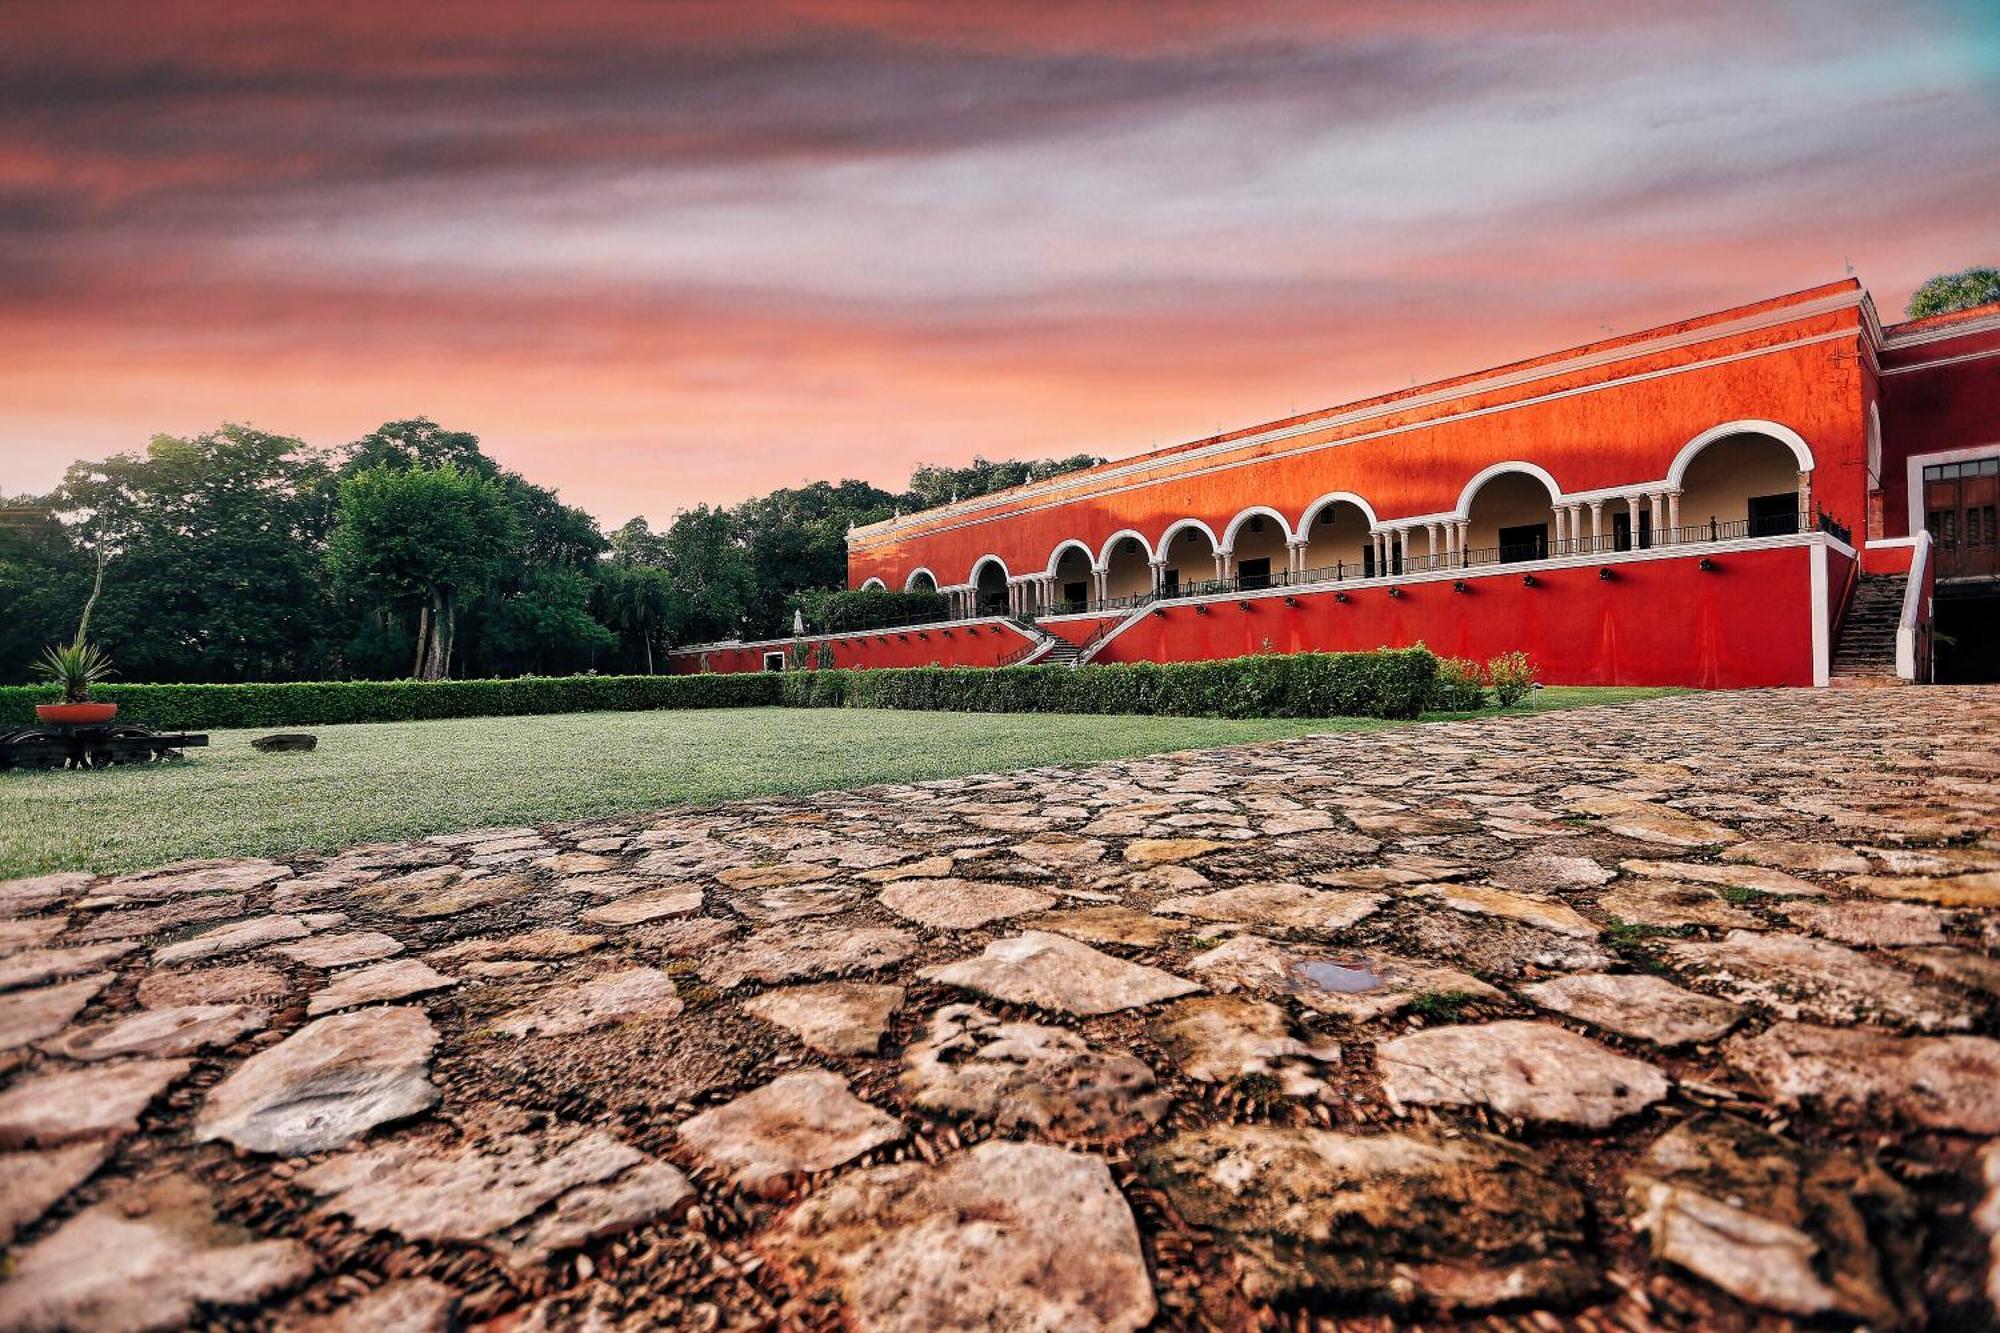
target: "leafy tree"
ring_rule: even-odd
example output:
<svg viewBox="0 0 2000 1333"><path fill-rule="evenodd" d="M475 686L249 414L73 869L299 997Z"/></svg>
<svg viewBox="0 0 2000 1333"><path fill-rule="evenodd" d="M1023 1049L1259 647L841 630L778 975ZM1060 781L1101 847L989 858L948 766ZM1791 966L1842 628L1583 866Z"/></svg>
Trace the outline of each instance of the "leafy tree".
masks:
<svg viewBox="0 0 2000 1333"><path fill-rule="evenodd" d="M676 587L666 569L654 565L621 563L615 558L602 564L598 571L601 619L617 631L624 645L638 644L638 650L631 654L632 660L642 660L647 674L655 674L654 648L668 629L677 604Z"/></svg>
<svg viewBox="0 0 2000 1333"><path fill-rule="evenodd" d="M500 467L481 450L479 437L468 432L446 430L425 416L401 421L389 422L347 446L340 470L343 477L385 467L397 470L434 469L448 464L489 478L498 476Z"/></svg>
<svg viewBox="0 0 2000 1333"><path fill-rule="evenodd" d="M20 684L29 680L34 660L47 646L70 638L78 611L88 594L92 572L91 558L43 505L32 497L0 498L0 684Z"/></svg>
<svg viewBox="0 0 2000 1333"><path fill-rule="evenodd" d="M327 463L297 440L233 424L190 439L156 436L143 455L121 454L99 463L75 463L49 501L80 544L112 561L92 631L131 681L217 681L294 679L323 667L329 623L327 597L316 554L326 523Z"/></svg>
<svg viewBox="0 0 2000 1333"><path fill-rule="evenodd" d="M679 514L664 540L665 568L672 579L677 599L670 615L674 638L680 642L712 640L741 634L756 586L755 573L728 511L703 505Z"/></svg>
<svg viewBox="0 0 2000 1333"><path fill-rule="evenodd" d="M596 654L617 647L618 637L592 617L589 607L595 584L577 569L544 568L531 571L520 590L501 599L486 633L489 664L536 674L566 673L591 666Z"/></svg>
<svg viewBox="0 0 2000 1333"><path fill-rule="evenodd" d="M1080 454L1062 459L991 461L977 455L969 466L956 468L934 465L920 465L910 477L910 490L917 501L916 508L932 508L949 503L956 499L967 499L1054 476L1099 465L1106 460L1087 454Z"/></svg>
<svg viewBox="0 0 2000 1333"><path fill-rule="evenodd" d="M2000 302L2000 267L1973 267L1959 272L1942 274L1932 277L1915 290L1906 309L1908 318L1919 319Z"/></svg>
<svg viewBox="0 0 2000 1333"><path fill-rule="evenodd" d="M608 541L613 562L624 566L641 565L661 567L667 562L664 534L654 534L645 518L635 517L610 534Z"/></svg>
<svg viewBox="0 0 2000 1333"><path fill-rule="evenodd" d="M455 646L459 606L493 581L519 539L519 526L501 485L492 478L448 462L436 467L374 467L348 477L340 483L338 517L329 543L328 564L339 586L375 603L414 608L418 619L413 675L422 680L447 676Z"/></svg>
<svg viewBox="0 0 2000 1333"><path fill-rule="evenodd" d="M792 599L803 590L838 587L846 580L846 534L851 526L887 519L907 499L856 480L844 480L837 484L820 482L793 489L781 489L742 503L729 512L749 557L755 580L745 632L759 636L777 634L789 627Z"/></svg>

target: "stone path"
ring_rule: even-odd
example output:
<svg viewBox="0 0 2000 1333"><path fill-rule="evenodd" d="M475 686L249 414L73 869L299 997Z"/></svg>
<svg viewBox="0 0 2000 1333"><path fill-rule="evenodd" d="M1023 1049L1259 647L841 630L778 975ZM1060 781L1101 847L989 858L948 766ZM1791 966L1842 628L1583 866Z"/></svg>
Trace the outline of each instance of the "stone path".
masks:
<svg viewBox="0 0 2000 1333"><path fill-rule="evenodd" d="M140 1329L193 1323L313 1329L851 1327L882 1330L1462 1326L1669 1328L1992 1326L2000 1292L2000 690L1694 695L1611 708L1427 726L530 829L495 829L321 857L184 864L129 876L51 875L0 888L0 1328Z"/></svg>

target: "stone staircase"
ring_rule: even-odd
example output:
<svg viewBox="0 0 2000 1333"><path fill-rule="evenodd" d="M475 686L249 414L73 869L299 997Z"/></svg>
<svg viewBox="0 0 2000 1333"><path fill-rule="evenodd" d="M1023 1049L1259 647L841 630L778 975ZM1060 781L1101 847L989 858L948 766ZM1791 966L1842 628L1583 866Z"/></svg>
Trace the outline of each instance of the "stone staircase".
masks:
<svg viewBox="0 0 2000 1333"><path fill-rule="evenodd" d="M1079 664L1082 651L1078 645L1059 636L1050 635L1054 640L1053 645L1035 661L1039 665L1069 666L1073 667Z"/></svg>
<svg viewBox="0 0 2000 1333"><path fill-rule="evenodd" d="M1896 676L1896 640L1907 578L1905 574L1863 575L1858 581L1831 665L1829 684L1841 687L1893 686L1905 683Z"/></svg>

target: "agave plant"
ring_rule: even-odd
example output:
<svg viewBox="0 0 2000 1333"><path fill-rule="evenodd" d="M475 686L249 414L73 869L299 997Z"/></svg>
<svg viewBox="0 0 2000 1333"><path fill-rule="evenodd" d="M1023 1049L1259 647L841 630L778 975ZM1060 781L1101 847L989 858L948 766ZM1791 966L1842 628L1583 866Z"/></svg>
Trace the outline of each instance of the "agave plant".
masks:
<svg viewBox="0 0 2000 1333"><path fill-rule="evenodd" d="M115 674L108 656L97 646L80 638L70 644L49 646L35 666L36 673L62 689L64 702L74 704L88 702L90 688Z"/></svg>

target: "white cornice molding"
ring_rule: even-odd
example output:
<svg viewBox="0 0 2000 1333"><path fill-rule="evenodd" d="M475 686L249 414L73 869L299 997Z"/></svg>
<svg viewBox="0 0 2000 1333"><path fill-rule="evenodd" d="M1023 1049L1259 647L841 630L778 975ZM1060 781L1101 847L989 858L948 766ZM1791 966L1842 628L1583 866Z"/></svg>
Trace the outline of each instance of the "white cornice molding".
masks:
<svg viewBox="0 0 2000 1333"><path fill-rule="evenodd" d="M1890 376L1910 373L1915 371L1947 366L2000 355L2000 346L1997 346L1933 360L1884 368L1879 373L1884 376Z"/></svg>
<svg viewBox="0 0 2000 1333"><path fill-rule="evenodd" d="M2000 330L2000 311L1981 317L1902 334L1889 330L1883 341L1885 347L1892 350L1952 339L1973 334Z"/></svg>
<svg viewBox="0 0 2000 1333"><path fill-rule="evenodd" d="M836 633L794 636L756 641L723 641L670 648L665 655L670 657L698 655L703 653L774 648L800 643L834 642L896 634L927 633L931 631L972 627L1006 627L1024 639L1031 637L1005 616L983 616L947 621L884 627Z"/></svg>
<svg viewBox="0 0 2000 1333"><path fill-rule="evenodd" d="M1152 469L1253 448L1345 426L1675 350L1856 307L1865 294L1856 288L1744 317L1438 388L1427 392L1377 401L1345 411L1335 408L1316 418L1197 447L1156 451L1084 474L1066 474L1012 489L853 529L849 538L850 549L867 546L942 517L970 516L1027 498L1053 497ZM1465 413L1435 418L1404 429L1418 428L1661 375L1853 334L1850 329L1678 367L1673 367ZM1309 449L1349 444L1400 432L1385 431L1343 440L1323 442ZM965 524L959 523L929 530L948 531Z"/></svg>

